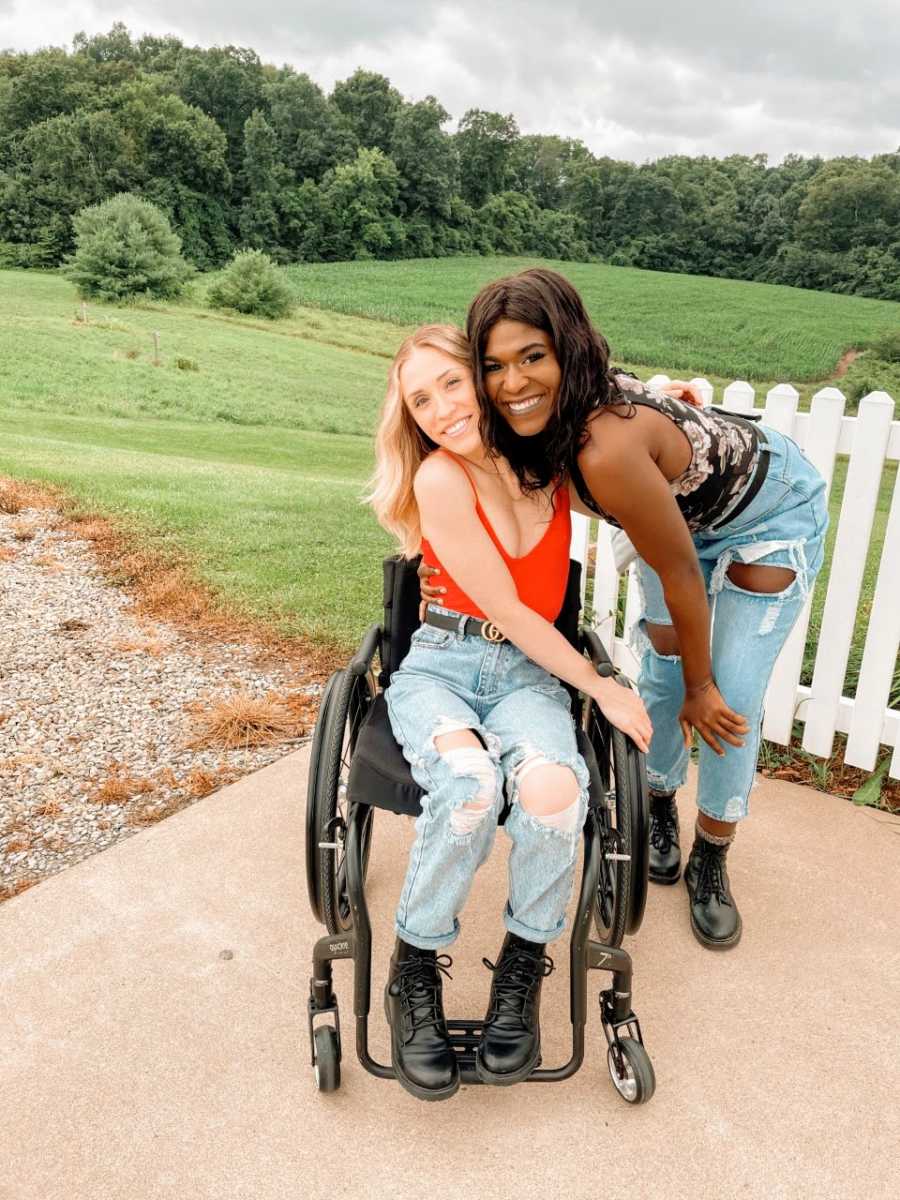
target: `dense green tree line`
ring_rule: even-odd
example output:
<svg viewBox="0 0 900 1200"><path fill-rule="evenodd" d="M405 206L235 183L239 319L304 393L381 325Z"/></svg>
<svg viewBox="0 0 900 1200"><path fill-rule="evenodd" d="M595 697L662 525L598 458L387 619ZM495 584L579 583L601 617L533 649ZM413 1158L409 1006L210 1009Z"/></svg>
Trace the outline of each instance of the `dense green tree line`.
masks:
<svg viewBox="0 0 900 1200"><path fill-rule="evenodd" d="M594 155L580 141L551 135L521 135L513 116L470 109L450 134L450 116L434 97L408 103L382 75L360 69L326 95L307 75L264 64L251 49L187 47L174 37L133 37L119 23L107 35L76 37L72 49L0 54L0 264L56 266L73 250L73 218L84 207L125 191L147 198L167 212L190 260L202 269L218 266L240 247L260 250L281 261L444 256L463 253L520 253L752 279L900 300L900 153L828 160L793 156L771 167L764 156L670 157L639 165Z"/></svg>

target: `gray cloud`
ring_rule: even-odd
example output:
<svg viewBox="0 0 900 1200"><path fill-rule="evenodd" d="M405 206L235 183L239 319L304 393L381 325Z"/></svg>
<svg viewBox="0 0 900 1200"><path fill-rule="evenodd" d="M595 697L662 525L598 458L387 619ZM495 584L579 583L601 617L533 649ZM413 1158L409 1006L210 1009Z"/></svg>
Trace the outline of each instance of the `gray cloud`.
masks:
<svg viewBox="0 0 900 1200"><path fill-rule="evenodd" d="M686 0L674 6L658 0L556 0L497 0L493 3L387 0L377 4L346 1L260 0L251 5L233 0L156 0L152 6L144 0L0 0L0 44L31 48L46 41L69 42L76 29L100 32L121 19L135 32L173 32L189 43L252 45L265 61L292 63L327 89L361 65L384 73L410 99L434 93L457 120L470 106L513 112L524 132L553 132L582 138L594 152L640 161L666 154L767 153L774 162L787 153L868 154L896 149L900 141L900 33L895 0L820 0L814 9L766 0L731 5L721 0Z"/></svg>

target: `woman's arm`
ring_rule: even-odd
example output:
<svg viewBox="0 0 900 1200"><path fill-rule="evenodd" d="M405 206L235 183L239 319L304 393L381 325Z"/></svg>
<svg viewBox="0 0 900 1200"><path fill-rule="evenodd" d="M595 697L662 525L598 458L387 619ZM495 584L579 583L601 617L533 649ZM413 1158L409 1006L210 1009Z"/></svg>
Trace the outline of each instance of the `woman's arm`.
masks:
<svg viewBox="0 0 900 1200"><path fill-rule="evenodd" d="M575 649L554 626L519 600L512 576L477 515L472 490L461 468L443 455L433 455L422 464L416 476L415 489L424 534L452 578L499 629L527 656L556 676L594 698L607 717L646 752L653 729L638 694L598 675L589 661Z"/></svg>
<svg viewBox="0 0 900 1200"><path fill-rule="evenodd" d="M658 574L678 638L687 699L679 717L687 743L692 725L718 754L724 754L718 738L737 746L748 729L745 719L726 704L714 683L710 652L710 622L705 583L691 535L665 477L656 464L651 430L632 421L619 420L610 415L595 422L603 431L593 436L578 460L586 484L599 505L620 523L640 555Z"/></svg>

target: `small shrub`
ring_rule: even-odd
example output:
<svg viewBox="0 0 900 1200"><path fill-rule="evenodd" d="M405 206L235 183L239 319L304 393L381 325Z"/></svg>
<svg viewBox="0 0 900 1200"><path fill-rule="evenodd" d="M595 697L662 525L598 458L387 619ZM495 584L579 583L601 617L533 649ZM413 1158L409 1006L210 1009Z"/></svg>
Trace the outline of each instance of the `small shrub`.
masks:
<svg viewBox="0 0 900 1200"><path fill-rule="evenodd" d="M900 363L900 328L886 333L882 335L872 343L871 349L875 358L885 362Z"/></svg>
<svg viewBox="0 0 900 1200"><path fill-rule="evenodd" d="M115 302L143 295L158 298L171 298L180 294L191 269L182 257L180 239L172 230L166 215L153 204L134 195L122 193L99 204L82 209L75 218L76 249L64 271L84 296Z"/></svg>
<svg viewBox="0 0 900 1200"><path fill-rule="evenodd" d="M177 369L183 371L199 371L199 364L193 359L179 356L174 359L174 364Z"/></svg>
<svg viewBox="0 0 900 1200"><path fill-rule="evenodd" d="M900 400L900 364L874 357L874 352L869 352L860 356L849 368L846 376L839 384L848 399L848 413L857 411L860 400L873 391L886 391L895 401Z"/></svg>
<svg viewBox="0 0 900 1200"><path fill-rule="evenodd" d="M265 254L257 249L237 253L222 275L210 288L206 297L211 307L235 310L241 313L262 316L272 320L288 316L294 307L292 294L275 263Z"/></svg>

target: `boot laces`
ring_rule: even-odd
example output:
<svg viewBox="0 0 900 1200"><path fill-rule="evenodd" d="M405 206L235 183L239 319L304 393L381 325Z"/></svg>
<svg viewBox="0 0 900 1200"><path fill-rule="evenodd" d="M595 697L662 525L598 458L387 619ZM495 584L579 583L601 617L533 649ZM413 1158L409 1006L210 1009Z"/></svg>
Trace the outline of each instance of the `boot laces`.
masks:
<svg viewBox="0 0 900 1200"><path fill-rule="evenodd" d="M411 1041L416 1032L431 1025L441 1031L445 1024L440 992L441 983L440 976L452 978L448 969L452 964L452 958L446 954L431 958L412 957L401 963L390 986L390 993L400 998L406 1035L405 1042Z"/></svg>
<svg viewBox="0 0 900 1200"><path fill-rule="evenodd" d="M698 856L697 877L695 892L696 900L700 903L707 903L713 896L721 903L731 906L731 902L725 870L725 860L724 847L719 847L711 843L703 843Z"/></svg>
<svg viewBox="0 0 900 1200"><path fill-rule="evenodd" d="M501 1016L517 1018L523 1029L527 1029L525 1014L535 990L539 983L555 969L553 961L548 955L532 953L519 947L507 948L496 965L483 957L483 964L494 974L489 1010L485 1023L489 1023Z"/></svg>
<svg viewBox="0 0 900 1200"><path fill-rule="evenodd" d="M668 852L672 845L677 844L679 831L676 807L671 797L651 797L651 817L650 842L654 849L662 853Z"/></svg>

